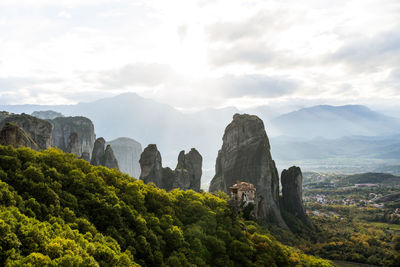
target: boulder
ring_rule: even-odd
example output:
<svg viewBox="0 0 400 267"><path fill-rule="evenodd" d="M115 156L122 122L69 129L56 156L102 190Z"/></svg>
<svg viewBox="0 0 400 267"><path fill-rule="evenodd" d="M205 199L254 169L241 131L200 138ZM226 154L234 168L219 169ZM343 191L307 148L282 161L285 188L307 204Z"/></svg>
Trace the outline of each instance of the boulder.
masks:
<svg viewBox="0 0 400 267"><path fill-rule="evenodd" d="M264 126L263 121L256 116L245 114L235 114L231 123L226 127L223 139L223 144L216 161L216 173L210 184L209 192L213 192L221 190L229 194L229 187L233 185L238 181L247 182L253 184L257 190L257 209L256 213L260 218L276 224L283 228L288 229L288 228L281 215L279 205L279 178L275 163L272 159L270 151L270 144Z"/></svg>
<svg viewBox="0 0 400 267"><path fill-rule="evenodd" d="M39 150L39 148L32 138L30 138L28 134L20 127L16 124L10 123L6 123L0 132L0 145L4 145L5 146L10 145L16 148L24 147L28 147L35 150Z"/></svg>

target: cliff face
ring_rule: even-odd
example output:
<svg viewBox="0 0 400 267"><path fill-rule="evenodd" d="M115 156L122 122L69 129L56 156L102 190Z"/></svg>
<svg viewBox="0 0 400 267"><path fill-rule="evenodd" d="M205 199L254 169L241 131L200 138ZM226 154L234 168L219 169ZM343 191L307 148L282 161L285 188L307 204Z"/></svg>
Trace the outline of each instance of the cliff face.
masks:
<svg viewBox="0 0 400 267"><path fill-rule="evenodd" d="M181 186L184 187L189 188L196 191L200 191L201 178L202 174L202 163L203 159L199 152L194 148L192 148L189 153L185 154L185 151L181 151L178 157L178 163L175 172L181 172L180 176L183 178L177 178L178 181L184 181L188 180L189 185ZM187 174L188 178L185 177ZM184 172L186 169L186 173Z"/></svg>
<svg viewBox="0 0 400 267"><path fill-rule="evenodd" d="M283 170L281 175L282 191L282 209L297 217L299 219L306 225L313 228L312 222L306 214L303 204L302 197L302 181L303 179L301 169L298 167L294 166L287 169Z"/></svg>
<svg viewBox="0 0 400 267"><path fill-rule="evenodd" d="M201 177L202 173L202 157L196 149L192 148L188 154L185 154L185 151L181 151L178 157L178 163L175 170L168 168L162 168L162 162L161 155L156 145L152 144L146 147L141 155L140 161L141 171L140 179L146 183L153 182L159 187L168 191L175 188L179 188L183 190L191 189L196 191L200 190Z"/></svg>
<svg viewBox="0 0 400 267"><path fill-rule="evenodd" d="M118 162L114 154L113 150L110 145L107 145L106 150L105 148L104 156L103 160L102 165L108 168L112 169L114 168L119 169Z"/></svg>
<svg viewBox="0 0 400 267"><path fill-rule="evenodd" d="M17 124L37 145L39 149L46 149L51 147L51 142L52 128L51 124L47 121L36 118L26 114L22 114L18 115L5 112L2 112L1 117L2 119L0 123L0 130L8 123Z"/></svg>
<svg viewBox="0 0 400 267"><path fill-rule="evenodd" d="M161 155L157 148L156 144L151 144L146 147L141 155L140 160L141 171L140 178L142 180L146 183L152 182L156 184L159 188L164 188L163 179L162 180L163 175L162 160Z"/></svg>
<svg viewBox="0 0 400 267"><path fill-rule="evenodd" d="M83 117L58 117L50 121L53 126L53 132L52 136L51 145L59 148L65 152L70 152L75 154L80 158L84 152L91 153L93 149L94 143L96 138L94 130L94 126L91 120L87 118ZM68 145L70 144L71 138L77 140L79 144L75 144L73 151L68 151Z"/></svg>
<svg viewBox="0 0 400 267"><path fill-rule="evenodd" d="M130 175L133 177L139 177L141 172L139 163L141 152L142 154L142 148L140 143L130 138L119 138L114 140L107 143L110 144L114 152L116 158L118 162L119 167L121 171Z"/></svg>
<svg viewBox="0 0 400 267"><path fill-rule="evenodd" d="M231 123L226 127L223 139L223 144L216 161L216 174L211 182L209 192L221 190L229 194L229 187L239 181L252 183L257 189L257 217L266 219L284 228L288 228L281 215L279 205L279 176L274 162L271 157L269 141L262 120L255 116L244 114L243 115L235 114Z"/></svg>
<svg viewBox="0 0 400 267"><path fill-rule="evenodd" d="M22 128L15 124L11 123L6 123L0 132L0 145L4 145L5 146L10 145L16 148L25 147L29 147L35 150L39 150L39 148L37 144L29 136Z"/></svg>

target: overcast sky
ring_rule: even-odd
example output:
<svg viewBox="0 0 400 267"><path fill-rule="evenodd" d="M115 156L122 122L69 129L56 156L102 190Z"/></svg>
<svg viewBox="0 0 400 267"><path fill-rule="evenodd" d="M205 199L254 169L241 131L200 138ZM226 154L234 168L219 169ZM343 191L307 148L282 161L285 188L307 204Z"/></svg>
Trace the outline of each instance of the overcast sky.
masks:
<svg viewBox="0 0 400 267"><path fill-rule="evenodd" d="M303 0L247 1L229 0L50 0L0 0L0 104L66 104L93 100L126 92L132 92L187 110L209 107L235 106L241 108L262 105L285 105L289 103L301 105L355 103L386 106L395 105L400 101L400 0Z"/></svg>

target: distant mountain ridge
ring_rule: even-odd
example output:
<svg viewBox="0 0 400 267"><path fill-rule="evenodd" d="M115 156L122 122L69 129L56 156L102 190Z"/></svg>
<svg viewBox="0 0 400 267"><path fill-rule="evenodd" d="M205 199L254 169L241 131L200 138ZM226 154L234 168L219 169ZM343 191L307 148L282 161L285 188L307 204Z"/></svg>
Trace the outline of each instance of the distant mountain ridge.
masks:
<svg viewBox="0 0 400 267"><path fill-rule="evenodd" d="M400 119L390 117L374 111L365 106L359 105L349 105L339 106L319 105L294 111L280 116L272 120L271 123L279 135L284 135L309 138L313 138L319 136L327 138L337 138L345 136L359 135L364 136L370 136L391 135L400 133Z"/></svg>
<svg viewBox="0 0 400 267"><path fill-rule="evenodd" d="M126 93L114 97L101 99L97 101L72 105L53 106L49 105L44 106L36 105L0 106L0 110L6 110L15 113L52 110L68 116L84 116L90 118L95 126L97 135L109 140L124 136L135 139L144 146L155 143L163 156L164 165L174 168L176 164L176 155L182 150L190 150L193 146L203 155L203 187L209 187L205 184L215 173L214 167L219 148L222 144L221 136L223 136L225 126L231 121L234 114L243 112L233 107L228 107L221 109L210 109L189 113L184 113L168 105L149 99L144 98L134 93ZM389 117L360 105L331 106L327 105L321 105L302 109L281 115L268 106L262 106L246 110L252 114L257 115L264 121L266 130L272 145L272 153L278 164L282 160L290 161L297 160L342 157L350 156L355 157L366 156L377 157L381 159L400 157L400 124L399 119Z"/></svg>

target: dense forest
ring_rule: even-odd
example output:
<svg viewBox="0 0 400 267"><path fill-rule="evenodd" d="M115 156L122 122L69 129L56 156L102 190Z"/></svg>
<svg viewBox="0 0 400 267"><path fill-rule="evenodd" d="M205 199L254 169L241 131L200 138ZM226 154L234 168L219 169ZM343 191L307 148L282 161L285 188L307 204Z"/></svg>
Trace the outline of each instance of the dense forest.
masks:
<svg viewBox="0 0 400 267"><path fill-rule="evenodd" d="M191 191L173 190L169 192L159 189L152 184L146 184L118 171L100 167L95 167L71 154L65 154L55 148L39 152L26 148L15 149L11 147L0 146L0 265L11 266L29 265L34 266L184 266L334 266L331 262L303 254L300 250L285 246L280 243L263 228L253 221L246 221L242 218L233 214L226 200L226 195L220 193L216 195Z"/></svg>

